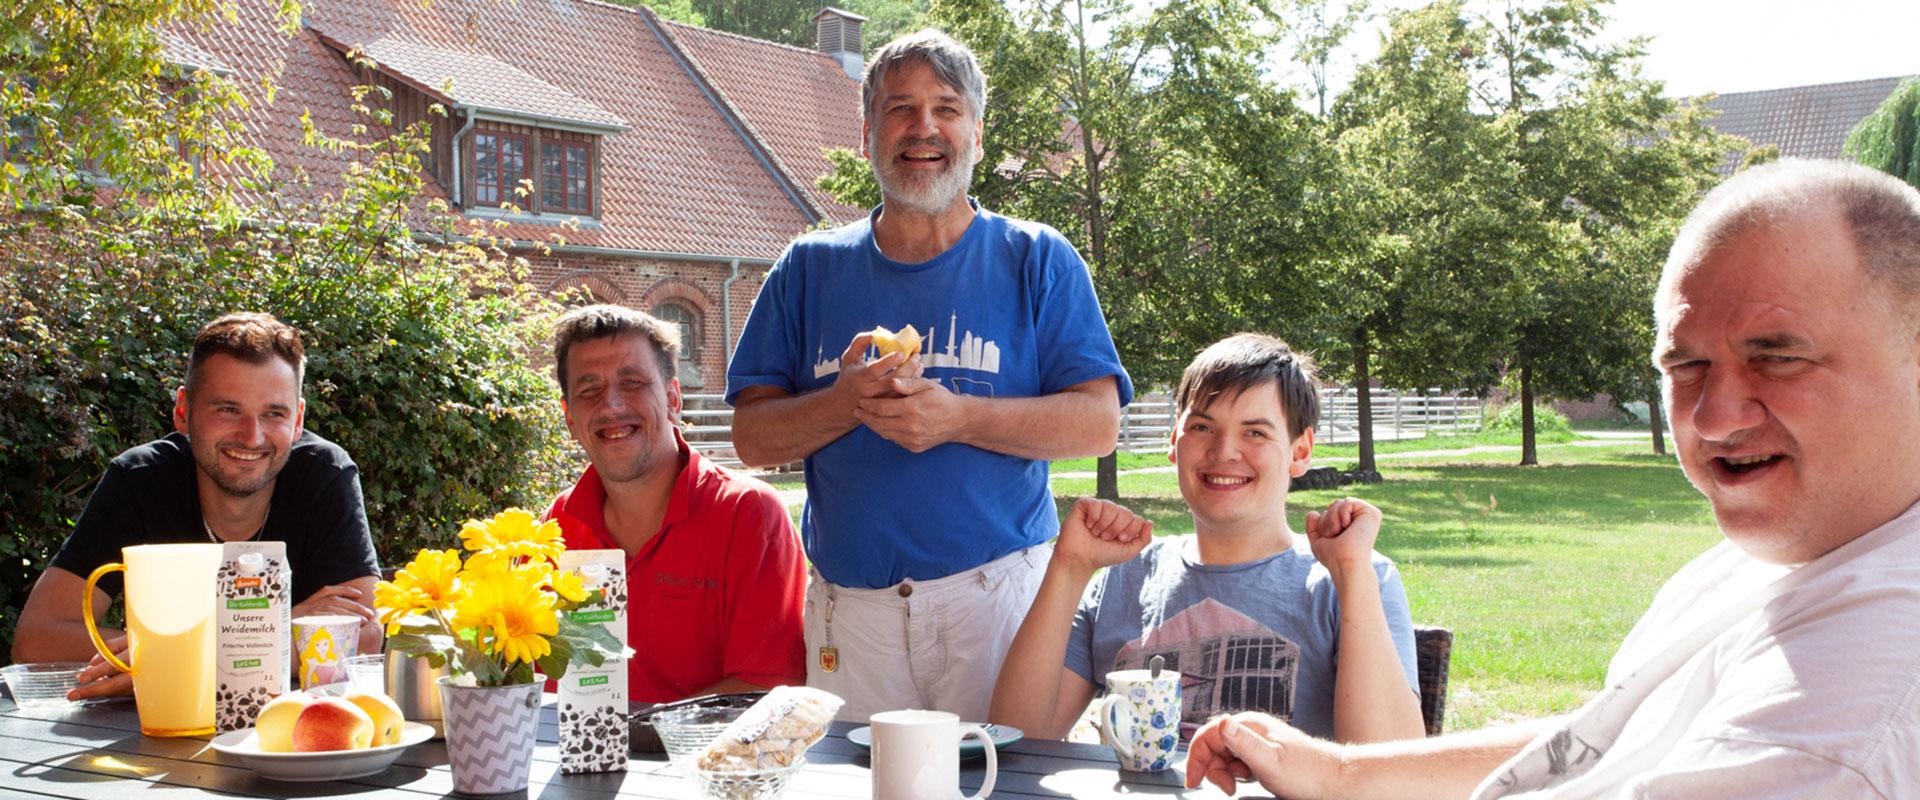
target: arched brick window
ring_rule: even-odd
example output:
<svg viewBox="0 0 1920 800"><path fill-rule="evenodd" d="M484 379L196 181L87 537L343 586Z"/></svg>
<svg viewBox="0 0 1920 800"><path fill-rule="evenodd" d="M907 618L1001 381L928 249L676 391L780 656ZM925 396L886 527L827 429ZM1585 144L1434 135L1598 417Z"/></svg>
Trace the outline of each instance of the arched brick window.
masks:
<svg viewBox="0 0 1920 800"><path fill-rule="evenodd" d="M685 304L677 300L669 300L656 306L651 312L655 317L678 326L681 334L681 343L677 368L681 385L688 388L697 388L703 385L698 366L699 338L699 323L697 314Z"/></svg>
<svg viewBox="0 0 1920 800"><path fill-rule="evenodd" d="M564 294L564 301L569 308L591 303L609 303L620 304L624 302L623 293L604 277L584 270L580 270L560 276L548 284L548 292L556 294ZM586 297L582 296L581 289L585 290Z"/></svg>

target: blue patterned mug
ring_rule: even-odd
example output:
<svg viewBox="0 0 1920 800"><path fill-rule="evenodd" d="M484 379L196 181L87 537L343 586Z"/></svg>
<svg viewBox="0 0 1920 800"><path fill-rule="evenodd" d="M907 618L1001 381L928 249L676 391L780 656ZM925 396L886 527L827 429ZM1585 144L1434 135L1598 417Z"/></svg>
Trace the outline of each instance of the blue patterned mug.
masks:
<svg viewBox="0 0 1920 800"><path fill-rule="evenodd" d="M1158 772L1169 768L1178 745L1181 717L1180 673L1164 669L1155 677L1148 669L1109 672L1105 678L1108 695L1102 704L1096 723L1103 742L1114 750L1122 769L1139 772Z"/></svg>

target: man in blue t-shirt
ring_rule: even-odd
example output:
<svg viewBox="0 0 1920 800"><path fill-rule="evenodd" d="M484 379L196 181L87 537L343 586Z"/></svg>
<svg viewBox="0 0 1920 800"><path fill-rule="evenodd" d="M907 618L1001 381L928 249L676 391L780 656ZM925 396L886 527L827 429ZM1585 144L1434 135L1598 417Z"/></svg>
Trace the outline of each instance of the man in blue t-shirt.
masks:
<svg viewBox="0 0 1920 800"><path fill-rule="evenodd" d="M1010 219L982 209L965 194L980 148L986 84L971 51L941 33L928 30L893 42L875 55L864 78L863 144L885 200L866 220L797 239L768 274L729 367L727 401L736 407L733 435L738 455L749 465L775 465L804 459L808 498L800 533L814 569L804 617L809 683L845 697L844 718L863 720L873 712L901 708L941 709L982 720L1002 657L1037 587L1058 522L1047 484L1048 460L1106 454L1114 448L1120 408L1131 400L1132 386L1120 364L1083 262L1058 232L1040 224ZM919 351L869 359L872 328L911 326L925 335Z"/></svg>
<svg viewBox="0 0 1920 800"><path fill-rule="evenodd" d="M1345 741L1375 741L1423 736L1411 618L1394 563L1372 550L1382 520L1378 508L1350 497L1307 515L1304 543L1288 527L1285 503L1291 480L1307 470L1319 408L1310 362L1273 337L1242 333L1207 348L1188 366L1176 392L1172 459L1196 534L1153 540L1151 523L1116 504L1082 499L1072 510L1056 542L1043 584L1004 663L989 719L1047 738L1063 738L1113 670L1142 668L1156 654L1181 675L1183 731L1187 736L1215 714L1255 710L1272 714L1313 735Z"/></svg>

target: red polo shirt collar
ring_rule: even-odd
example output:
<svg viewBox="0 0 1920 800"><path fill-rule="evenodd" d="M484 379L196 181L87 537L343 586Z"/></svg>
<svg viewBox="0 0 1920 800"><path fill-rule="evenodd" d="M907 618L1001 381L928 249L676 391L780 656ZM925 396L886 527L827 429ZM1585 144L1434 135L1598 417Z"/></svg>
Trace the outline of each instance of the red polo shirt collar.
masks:
<svg viewBox="0 0 1920 800"><path fill-rule="evenodd" d="M690 447L676 428L673 432L680 460L685 459L685 465L680 471L673 486L660 529L641 550L628 560L630 566L649 552L657 548L675 525L688 517L694 488L709 467L696 449ZM593 465L589 464L561 507L560 512L578 522L595 542L595 547L606 549L620 549L620 545L610 537L604 515L605 487Z"/></svg>

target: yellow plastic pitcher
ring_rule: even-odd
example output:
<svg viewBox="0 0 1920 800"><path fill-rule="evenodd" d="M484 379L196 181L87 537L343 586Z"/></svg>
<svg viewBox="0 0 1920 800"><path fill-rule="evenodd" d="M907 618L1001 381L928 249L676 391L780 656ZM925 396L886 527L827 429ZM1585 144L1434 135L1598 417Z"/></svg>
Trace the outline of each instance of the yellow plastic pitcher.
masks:
<svg viewBox="0 0 1920 800"><path fill-rule="evenodd" d="M123 563L103 564L88 577L83 593L83 609L86 625L97 650L110 664L134 676L134 692L142 733L158 737L202 736L213 733L215 725L216 642L215 629L216 585L224 548L215 544L163 544L123 547ZM121 661L106 645L96 627L92 601L97 580L114 571L124 571L129 664Z"/></svg>

